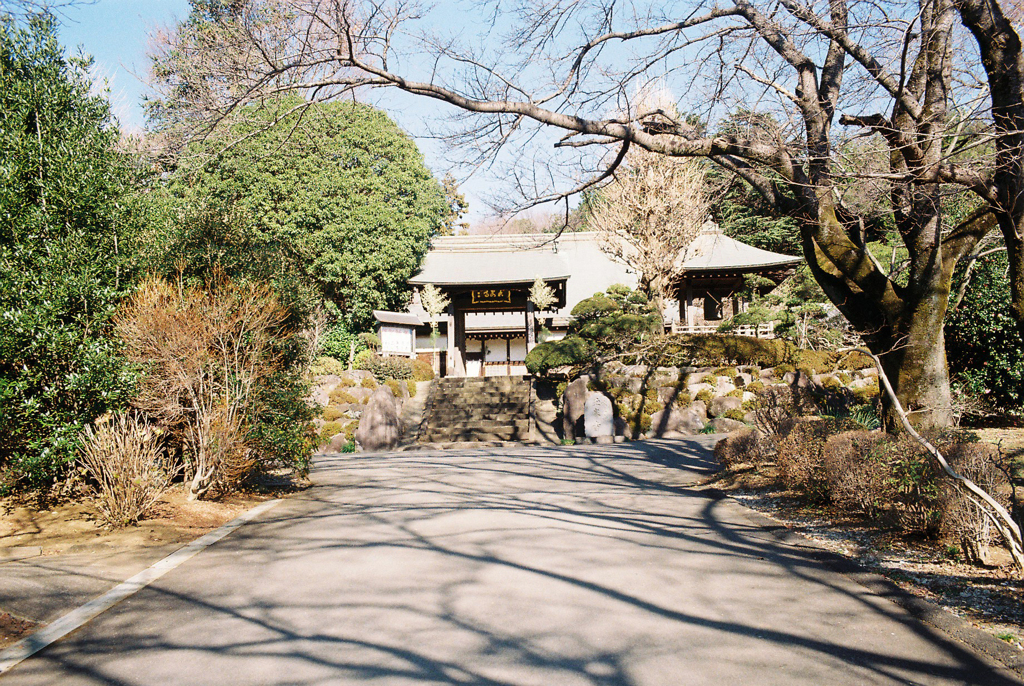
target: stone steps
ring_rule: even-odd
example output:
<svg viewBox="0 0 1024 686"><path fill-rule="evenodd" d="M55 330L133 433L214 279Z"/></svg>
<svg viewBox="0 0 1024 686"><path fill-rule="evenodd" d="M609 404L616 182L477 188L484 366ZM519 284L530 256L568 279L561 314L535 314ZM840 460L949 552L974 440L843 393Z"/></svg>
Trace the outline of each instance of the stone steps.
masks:
<svg viewBox="0 0 1024 686"><path fill-rule="evenodd" d="M466 442L528 442L531 433L530 418L531 383L529 379L504 377L468 378L449 378L438 380L432 388L424 412L424 417L417 439L418 444L436 444Z"/></svg>

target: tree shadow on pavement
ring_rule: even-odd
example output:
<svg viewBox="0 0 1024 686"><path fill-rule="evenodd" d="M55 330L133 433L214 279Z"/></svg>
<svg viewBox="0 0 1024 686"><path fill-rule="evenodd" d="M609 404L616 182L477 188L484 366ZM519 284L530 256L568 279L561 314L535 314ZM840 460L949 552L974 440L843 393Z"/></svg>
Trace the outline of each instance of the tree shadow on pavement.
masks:
<svg viewBox="0 0 1024 686"><path fill-rule="evenodd" d="M733 502L692 486L716 468L705 439L615 445L331 456L321 460L313 476L317 485L284 503L6 676L10 683L197 683L592 685L757 683L762 684L1017 684L1019 680L897 606L822 564L822 553L811 545L784 544Z"/></svg>

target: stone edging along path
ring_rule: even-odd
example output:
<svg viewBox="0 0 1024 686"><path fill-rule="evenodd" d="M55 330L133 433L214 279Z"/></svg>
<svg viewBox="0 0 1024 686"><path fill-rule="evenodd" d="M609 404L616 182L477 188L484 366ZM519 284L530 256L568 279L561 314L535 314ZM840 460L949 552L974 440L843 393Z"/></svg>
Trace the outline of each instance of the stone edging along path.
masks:
<svg viewBox="0 0 1024 686"><path fill-rule="evenodd" d="M76 630L94 618L147 586L248 522L280 503L281 499L273 499L262 503L216 529L188 544L96 598L73 610L0 652L0 676L24 660Z"/></svg>
<svg viewBox="0 0 1024 686"><path fill-rule="evenodd" d="M1024 677L1024 652L976 627L966 620L925 599L913 595L883 575L867 569L855 561L825 548L818 541L795 532L780 522L750 508L720 489L711 487L702 490L711 497L718 499L728 498L740 506L749 520L783 543L813 549L815 557L827 567L853 580L873 593L902 607L917 619L938 629L949 636L1004 665L1018 677Z"/></svg>

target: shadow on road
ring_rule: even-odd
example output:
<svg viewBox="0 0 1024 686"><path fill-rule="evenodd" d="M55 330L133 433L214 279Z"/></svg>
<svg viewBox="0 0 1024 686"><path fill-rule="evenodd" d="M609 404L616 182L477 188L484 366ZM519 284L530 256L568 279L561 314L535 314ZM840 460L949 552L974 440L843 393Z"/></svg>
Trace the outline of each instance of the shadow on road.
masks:
<svg viewBox="0 0 1024 686"><path fill-rule="evenodd" d="M704 442L655 442L615 445L331 456L321 460L314 474L316 485L235 534L66 641L51 648L10 675L12 683L45 683L59 673L63 683L213 683L592 684L596 685L762 683L1017 684L969 650L844 577L825 569L815 548L783 544L747 517L735 503L692 488L697 479L717 469Z"/></svg>

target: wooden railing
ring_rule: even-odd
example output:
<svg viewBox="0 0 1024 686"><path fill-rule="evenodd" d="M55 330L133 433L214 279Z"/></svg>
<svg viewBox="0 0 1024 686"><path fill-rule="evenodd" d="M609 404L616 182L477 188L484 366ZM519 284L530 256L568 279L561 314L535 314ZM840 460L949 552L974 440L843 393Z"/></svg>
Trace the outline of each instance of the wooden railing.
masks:
<svg viewBox="0 0 1024 686"><path fill-rule="evenodd" d="M774 338L774 321L755 325L740 325L728 333L735 335L763 338ZM684 322L678 321L671 322L671 333L699 334L709 334L718 332L718 325L688 325Z"/></svg>

